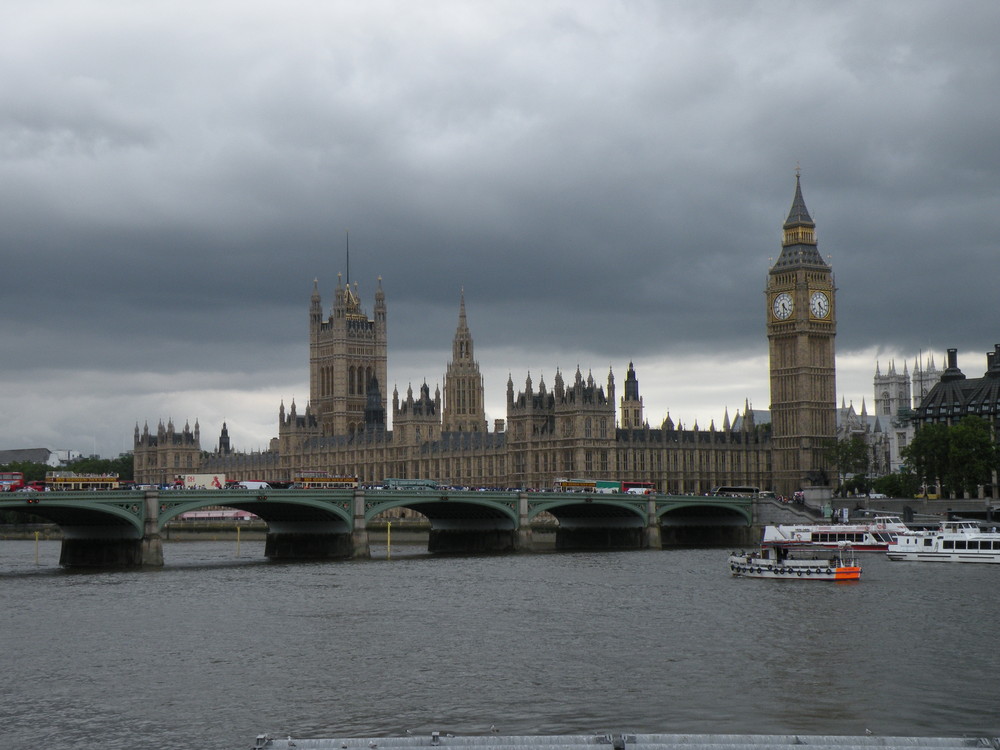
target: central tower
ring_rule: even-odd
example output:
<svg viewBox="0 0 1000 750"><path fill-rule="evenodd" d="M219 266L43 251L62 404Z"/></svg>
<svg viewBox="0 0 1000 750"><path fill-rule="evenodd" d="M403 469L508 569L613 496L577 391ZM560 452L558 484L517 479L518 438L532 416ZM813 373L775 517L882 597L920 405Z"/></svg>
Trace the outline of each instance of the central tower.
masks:
<svg viewBox="0 0 1000 750"><path fill-rule="evenodd" d="M836 389L834 340L836 335L835 290L832 270L818 252L815 227L802 198L800 177L797 172L793 204L784 225L781 253L769 272L766 288L772 431L772 471L777 494L790 495L808 484L827 483L823 473L827 470L826 450L836 437Z"/></svg>
<svg viewBox="0 0 1000 750"><path fill-rule="evenodd" d="M324 321L318 285L315 281L310 306L310 406L322 435L350 435L364 429L366 410L376 406L368 402L369 389L379 389L379 401L384 414L386 403L384 392L387 375L387 344L385 296L379 278L375 296L374 318L369 318L362 308L356 287L352 289L350 283L344 284L339 273L331 315Z"/></svg>
<svg viewBox="0 0 1000 750"><path fill-rule="evenodd" d="M461 296L458 326L453 341L453 354L444 379L444 405L442 413L442 431L447 432L486 432L486 421L484 407L484 389L482 375L473 354L473 341L467 322L463 288Z"/></svg>

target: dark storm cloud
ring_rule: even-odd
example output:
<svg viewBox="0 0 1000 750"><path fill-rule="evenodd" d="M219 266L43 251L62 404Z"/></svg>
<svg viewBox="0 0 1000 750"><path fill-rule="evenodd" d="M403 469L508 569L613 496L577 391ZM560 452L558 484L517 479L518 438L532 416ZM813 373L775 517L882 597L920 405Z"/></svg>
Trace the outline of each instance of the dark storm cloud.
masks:
<svg viewBox="0 0 1000 750"><path fill-rule="evenodd" d="M280 398L306 400L306 311L314 277L328 308L350 237L350 271L368 310L381 275L390 310L390 385L440 381L463 287L490 398L501 400L508 370L520 387L527 369L552 379L556 367L623 371L628 359L645 360L644 387L664 389L659 411L705 401L679 391L700 358L707 372L766 354L763 289L801 164L805 197L838 283L840 389L856 361L869 391L874 359L958 346L977 375L979 355L1000 336L988 307L996 277L1000 167L996 137L999 9L992 3L530 3L501 5L364 3L190 4L128 6L94 3L9 4L0 14L5 101L0 111L0 230L5 266L0 345L19 354L4 361L7 392L41 389L118 417L127 428L135 419L226 417L247 425L245 442L267 440ZM100 440L80 409L49 397L29 418L15 395L7 395L2 442ZM753 388L740 378L709 391L714 417ZM766 381L753 395L766 408Z"/></svg>

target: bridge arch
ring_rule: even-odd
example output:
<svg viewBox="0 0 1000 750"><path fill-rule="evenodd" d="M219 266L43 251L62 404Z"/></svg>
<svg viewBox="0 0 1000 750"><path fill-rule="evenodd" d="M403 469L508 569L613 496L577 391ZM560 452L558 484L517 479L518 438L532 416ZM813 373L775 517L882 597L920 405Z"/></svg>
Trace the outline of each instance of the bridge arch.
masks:
<svg viewBox="0 0 1000 750"><path fill-rule="evenodd" d="M662 547L685 546L740 546L748 543L753 519L753 509L751 500L719 498L719 502L713 502L711 498L699 497L670 499L657 508L656 514Z"/></svg>
<svg viewBox="0 0 1000 750"><path fill-rule="evenodd" d="M211 490L203 492L180 491L173 495L162 493L159 500L158 524L161 532L167 523L176 519L185 512L217 506L247 511L256 515L267 523L269 527L295 522L332 523L339 528L340 533L350 533L352 519L350 493L340 493L336 496L305 495L285 490L266 492L255 490Z"/></svg>
<svg viewBox="0 0 1000 750"><path fill-rule="evenodd" d="M687 518L720 519L730 518L737 519L744 525L749 526L753 520L753 511L751 503L706 503L703 498L694 497L689 499L660 505L657 509L656 514L661 523L668 518L673 519Z"/></svg>
<svg viewBox="0 0 1000 750"><path fill-rule="evenodd" d="M619 517L626 518L634 516L644 524L647 514L645 501L614 499L614 496L589 495L584 497L561 497L557 500L529 501L528 522L533 521L541 512L547 512L559 519L565 518L602 517Z"/></svg>
<svg viewBox="0 0 1000 750"><path fill-rule="evenodd" d="M545 511L557 518L556 549L562 550L585 549L641 549L649 546L646 531L648 519L648 499L616 495L561 493L556 497L529 500L528 520L532 520Z"/></svg>
<svg viewBox="0 0 1000 750"><path fill-rule="evenodd" d="M403 490L399 491L383 491L366 498L364 518L366 523L388 510L396 508L408 508L425 516L430 524L428 552L459 553L514 551L517 547L517 536L519 525L517 495L510 493L487 493L475 491Z"/></svg>
<svg viewBox="0 0 1000 750"><path fill-rule="evenodd" d="M435 521L442 521L452 518L487 519L505 522L504 526L515 529L518 519L516 500L492 498L481 493L471 492L454 492L445 494L425 491L418 494L401 492L396 496L384 497L390 493L383 492L379 500L365 500L365 521L369 522L382 513L398 508L407 508L423 514L434 526Z"/></svg>
<svg viewBox="0 0 1000 750"><path fill-rule="evenodd" d="M115 535L133 538L142 537L145 514L143 493L101 492L87 493L88 504L81 504L75 495L60 497L53 493L44 493L44 504L32 501L32 493L24 493L28 498L23 502L4 502L2 510L40 517L58 525L64 534L69 530L83 528L116 528Z"/></svg>

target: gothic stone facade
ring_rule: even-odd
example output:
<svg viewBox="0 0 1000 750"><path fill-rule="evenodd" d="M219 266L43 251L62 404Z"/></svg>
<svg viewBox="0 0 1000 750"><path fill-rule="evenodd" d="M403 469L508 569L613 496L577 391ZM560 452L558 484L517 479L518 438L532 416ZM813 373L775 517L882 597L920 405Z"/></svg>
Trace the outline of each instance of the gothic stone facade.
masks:
<svg viewBox="0 0 1000 750"><path fill-rule="evenodd" d="M431 391L427 384L392 394L392 430L386 428L378 375L383 362L370 356L384 341L384 321L358 318L339 332L344 338L363 331L372 343L353 347L331 340L317 350L311 369L311 393L320 393L321 408L279 405L278 434L267 451L244 454L231 450L226 426L215 450L202 452L194 431L174 432L171 424L154 436L135 429L136 480L140 482L169 483L178 474L209 471L225 473L229 478L287 482L303 470L359 477L361 484L375 485L387 478L429 478L450 486L512 488L551 488L558 477L585 477L653 482L661 492L703 494L720 485L771 486L769 425L757 425L749 407L731 423L727 413L721 429L675 426L669 415L660 426L651 428L645 416L635 368L629 363L624 395L616 404L615 375L609 370L605 384L578 369L569 383L558 370L552 388L527 376L523 390L515 391L512 378L508 378L506 416L488 429L484 408L484 387L466 317L463 295L450 363L446 367L443 390ZM339 287L332 321L338 319L337 304L349 305L357 317L360 304ZM359 378L369 381L365 399L356 399ZM385 312L385 300L380 288L376 304ZM338 369L353 370L354 376L338 377ZM342 351L338 359L328 352Z"/></svg>
<svg viewBox="0 0 1000 750"><path fill-rule="evenodd" d="M193 471L225 472L230 478L288 482L301 470L356 476L363 485L377 484L387 478L428 478L453 487L548 488L560 477L649 481L661 492L702 494L720 485L757 486L787 495L809 483L822 465L823 442L836 436L834 339L836 325L832 271L816 250L815 227L805 207L798 177L792 208L786 221L781 255L770 271L767 290L773 429L747 406L731 423L727 412L722 427L685 429L667 416L659 426L649 427L634 365L629 364L623 397L617 402L613 371L602 384L578 369L568 383L558 370L551 388L527 376L523 390L515 391L512 377L507 382L506 417L489 428L484 411L484 387L462 296L450 362L445 367L443 390L408 386L405 396L393 389L391 430L387 429L386 367L388 315L380 278L371 319L363 309L356 289L338 279L331 314L324 319L318 283L314 283L309 312L310 348L310 400L301 411L295 403L278 407L278 434L267 451L251 454L232 452L226 434L215 451L201 451L199 443L162 426L156 436L135 429L136 479L141 482L169 482L175 475Z"/></svg>

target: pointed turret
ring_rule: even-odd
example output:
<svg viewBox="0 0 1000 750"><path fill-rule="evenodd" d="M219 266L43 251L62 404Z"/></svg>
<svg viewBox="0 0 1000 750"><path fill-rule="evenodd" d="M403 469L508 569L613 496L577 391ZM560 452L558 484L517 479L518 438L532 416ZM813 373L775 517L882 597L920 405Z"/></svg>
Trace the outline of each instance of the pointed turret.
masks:
<svg viewBox="0 0 1000 750"><path fill-rule="evenodd" d="M220 435L218 447L218 453L222 455L227 455L231 453L231 447L230 438L226 422L224 421Z"/></svg>
<svg viewBox="0 0 1000 750"><path fill-rule="evenodd" d="M322 308L321 299L318 287L318 278L314 278L314 284L310 300L310 327L313 332L319 329L322 322Z"/></svg>
<svg viewBox="0 0 1000 750"><path fill-rule="evenodd" d="M639 386L633 362L630 361L627 372L623 397L620 402L620 422L623 429L638 429L643 427L644 421L643 411L644 407L643 400L639 394ZM613 384L609 384L609 390L613 389Z"/></svg>
<svg viewBox="0 0 1000 750"><path fill-rule="evenodd" d="M444 398L441 410L442 420L442 430L446 432L485 432L487 428L484 406L484 390L483 379L478 365L473 356L474 344L467 320L463 287L460 294L459 320L453 340L453 353L444 378Z"/></svg>
<svg viewBox="0 0 1000 750"><path fill-rule="evenodd" d="M373 376L367 385L366 400L366 406L364 414L364 431L370 433L386 433L386 414L377 377Z"/></svg>
<svg viewBox="0 0 1000 750"><path fill-rule="evenodd" d="M377 287L375 295L374 316L374 320L376 327L384 337L385 334L387 319L387 314L384 291L382 287L382 277L378 275L377 282Z"/></svg>

